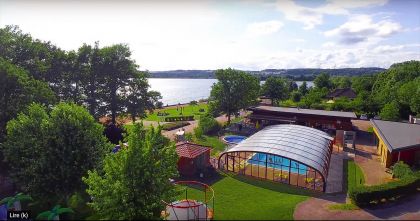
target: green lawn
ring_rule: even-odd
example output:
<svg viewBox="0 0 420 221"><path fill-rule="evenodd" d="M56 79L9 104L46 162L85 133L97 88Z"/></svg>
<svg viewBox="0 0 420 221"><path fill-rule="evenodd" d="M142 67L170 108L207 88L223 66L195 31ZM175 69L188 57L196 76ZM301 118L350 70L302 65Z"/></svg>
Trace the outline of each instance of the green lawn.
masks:
<svg viewBox="0 0 420 221"><path fill-rule="evenodd" d="M197 143L201 145L207 146L211 146L213 148L211 152L212 157L213 156L215 156L226 148L226 144L222 141L216 136L212 136L204 135L200 139L195 137L193 138L193 142Z"/></svg>
<svg viewBox="0 0 420 221"><path fill-rule="evenodd" d="M346 211L351 210L359 210L360 208L355 205L351 203L340 203L338 204L333 204L328 207L331 210L342 210Z"/></svg>
<svg viewBox="0 0 420 221"><path fill-rule="evenodd" d="M200 115L201 115L206 112L199 112L199 109L204 109L207 113L208 107L209 106L205 103L200 103L197 105L190 105L184 106L183 111L181 116L181 109L180 107L177 111L177 107L172 107L166 108L163 110L159 110L159 112L165 112L170 114L165 117L182 116L189 116L194 115L194 120L198 120ZM149 114L144 120L151 121L163 121L164 117L157 116L158 109L153 114Z"/></svg>
<svg viewBox="0 0 420 221"><path fill-rule="evenodd" d="M214 214L216 220L225 220L229 219L244 220L248 219L257 220L289 220L293 219L293 213L297 204L307 199L313 193L303 189L294 188L285 184L276 183L268 181L264 181L249 177L238 176L222 176L222 179L211 185L215 193L215 201ZM190 188L188 191L188 198L193 199L203 199L203 192ZM180 198L186 197L182 192Z"/></svg>
<svg viewBox="0 0 420 221"><path fill-rule="evenodd" d="M346 165L347 173L347 191L359 185L364 185L364 183L365 181L363 172L359 166L353 161L348 160L347 162L346 160L347 167Z"/></svg>

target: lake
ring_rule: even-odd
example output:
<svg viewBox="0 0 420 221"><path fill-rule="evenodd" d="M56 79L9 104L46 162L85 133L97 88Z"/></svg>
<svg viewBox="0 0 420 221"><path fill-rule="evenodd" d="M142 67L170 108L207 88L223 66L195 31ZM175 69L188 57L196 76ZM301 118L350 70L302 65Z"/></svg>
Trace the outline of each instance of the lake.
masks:
<svg viewBox="0 0 420 221"><path fill-rule="evenodd" d="M212 84L218 81L215 79L183 79L175 78L177 79L163 78L149 78L149 82L152 90L159 91L163 97L161 100L164 105L171 105L181 103L188 103L193 100L206 99L209 97ZM313 87L313 82L311 81L307 81L308 87ZM304 82L300 81L296 81L297 85L299 86ZM264 81L260 82L264 84Z"/></svg>

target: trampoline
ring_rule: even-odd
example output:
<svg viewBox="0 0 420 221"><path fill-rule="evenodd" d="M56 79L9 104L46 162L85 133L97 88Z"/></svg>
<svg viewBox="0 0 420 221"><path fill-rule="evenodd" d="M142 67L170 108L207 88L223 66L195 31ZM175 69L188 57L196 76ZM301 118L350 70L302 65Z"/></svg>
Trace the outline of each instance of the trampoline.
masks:
<svg viewBox="0 0 420 221"><path fill-rule="evenodd" d="M162 217L166 220L209 220L213 219L214 213L214 192L212 188L206 184L200 182L194 181L178 181L173 184L184 187L183 192L183 199L168 203L164 201L162 202L166 205L166 209L162 213ZM192 199L188 197L188 193L189 189L195 189L189 191L202 191L202 199Z"/></svg>

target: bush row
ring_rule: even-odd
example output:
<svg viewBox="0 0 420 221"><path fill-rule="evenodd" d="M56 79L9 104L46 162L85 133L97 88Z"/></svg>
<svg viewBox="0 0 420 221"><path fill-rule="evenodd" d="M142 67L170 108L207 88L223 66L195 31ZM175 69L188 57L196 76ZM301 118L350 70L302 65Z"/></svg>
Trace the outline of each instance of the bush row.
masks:
<svg viewBox="0 0 420 221"><path fill-rule="evenodd" d="M416 193L420 187L420 177L417 175L410 176L406 176L401 178L400 180L374 186L358 186L349 191L349 196L353 203L360 207L375 204L380 202L383 200L387 201L410 195Z"/></svg>
<svg viewBox="0 0 420 221"><path fill-rule="evenodd" d="M191 124L187 122L170 122L172 123L167 123L162 125L162 130L172 130L182 127L189 125Z"/></svg>
<svg viewBox="0 0 420 221"><path fill-rule="evenodd" d="M168 122L184 121L190 121L194 120L194 116L190 115L192 116L179 116L165 117L165 121Z"/></svg>

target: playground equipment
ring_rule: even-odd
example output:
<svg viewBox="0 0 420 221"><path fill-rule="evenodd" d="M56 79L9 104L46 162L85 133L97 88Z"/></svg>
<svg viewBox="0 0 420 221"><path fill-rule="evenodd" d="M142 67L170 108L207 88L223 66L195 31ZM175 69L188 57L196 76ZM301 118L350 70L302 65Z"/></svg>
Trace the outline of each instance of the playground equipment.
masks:
<svg viewBox="0 0 420 221"><path fill-rule="evenodd" d="M194 181L178 181L173 183L181 188L184 193L182 195L182 199L169 203L162 201L166 205L166 209L162 213L162 217L167 220L209 220L213 219L214 215L214 192L212 188L206 184L200 182ZM192 195L199 199L191 199ZM189 191L190 193L190 198L189 195Z"/></svg>

